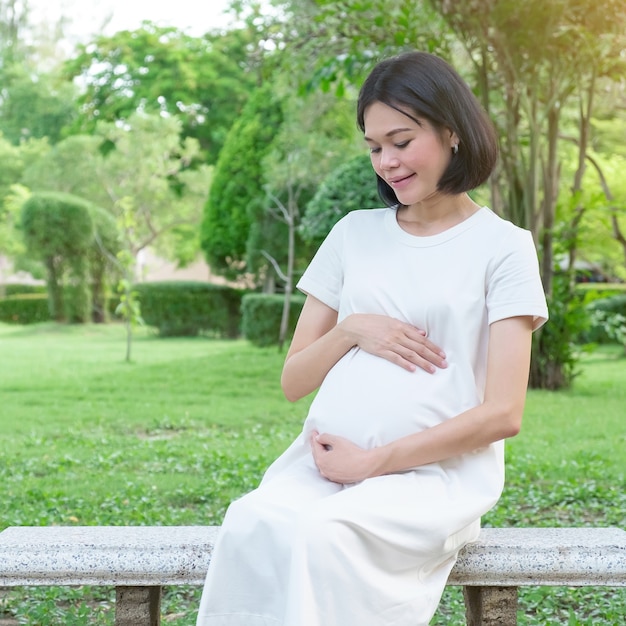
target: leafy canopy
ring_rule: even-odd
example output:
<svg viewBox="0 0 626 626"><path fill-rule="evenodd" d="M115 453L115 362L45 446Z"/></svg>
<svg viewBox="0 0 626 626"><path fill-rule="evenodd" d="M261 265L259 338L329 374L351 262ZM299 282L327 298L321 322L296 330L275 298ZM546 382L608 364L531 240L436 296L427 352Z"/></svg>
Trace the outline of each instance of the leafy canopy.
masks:
<svg viewBox="0 0 626 626"><path fill-rule="evenodd" d="M80 46L78 55L65 63L65 75L72 79L78 78L85 87L83 94L77 99L82 112L74 127L75 132L92 132L98 121L128 120L132 114L139 111L175 115L181 119L183 136L197 139L209 163L215 162L228 130L239 113L255 81L255 77L248 59L248 47L252 36L248 30L235 30L224 34L193 37L173 27L160 27L145 21L140 29L132 31L124 30L109 36L99 36L93 43Z"/></svg>

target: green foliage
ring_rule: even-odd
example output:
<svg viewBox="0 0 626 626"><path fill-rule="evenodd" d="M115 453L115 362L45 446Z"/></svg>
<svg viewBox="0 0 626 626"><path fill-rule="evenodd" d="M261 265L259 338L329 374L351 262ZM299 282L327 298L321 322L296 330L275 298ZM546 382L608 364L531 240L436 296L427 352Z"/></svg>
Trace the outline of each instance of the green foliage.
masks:
<svg viewBox="0 0 626 626"><path fill-rule="evenodd" d="M91 292L89 287L87 263L85 257L78 262L74 262L72 272L74 279L74 284L66 285L63 290L65 314L65 319L70 323L76 323L83 324L91 321L92 306L91 297Z"/></svg>
<svg viewBox="0 0 626 626"><path fill-rule="evenodd" d="M621 345L626 349L626 293L624 293L605 298L593 300L586 308L590 316L590 327L583 337L586 341L599 343L616 342Z"/></svg>
<svg viewBox="0 0 626 626"><path fill-rule="evenodd" d="M594 132L594 151L588 151L586 155L588 164L581 182L582 186L581 192L572 196L570 190L563 185L559 196L566 199L558 204L557 221L573 224L571 236L576 250L576 258L582 260L605 275L622 281L626 279L625 251L622 236L626 229L626 182L622 174L626 166L626 158L612 151L605 154L598 154ZM574 153L577 147L565 145L559 152L562 165L562 175L564 179L573 178L575 169L578 165ZM617 124L617 120L614 126L614 137L626 136L626 123ZM583 278L586 270L579 270ZM594 283L588 283L592 290Z"/></svg>
<svg viewBox="0 0 626 626"><path fill-rule="evenodd" d="M94 227L89 204L80 198L67 194L49 192L33 194L22 206L21 225L26 245L31 255L39 259L45 264L47 271L47 281L50 299L51 313L54 319L58 321L67 319L68 313L63 300L63 282L65 274L74 283L76 297L73 301L70 318L75 321L86 321L90 305L86 286L87 274L86 255L94 240Z"/></svg>
<svg viewBox="0 0 626 626"><path fill-rule="evenodd" d="M20 63L3 70L3 96L0 102L0 132L12 143L17 146L23 141L34 138L46 138L53 144L60 140L64 130L76 116L75 98L77 91L75 85L51 74L35 72Z"/></svg>
<svg viewBox="0 0 626 626"><path fill-rule="evenodd" d="M122 228L126 242L133 254L149 245L166 257L178 259L176 244L186 234L181 232L172 235L174 229L183 225L198 225L207 195L206 184L211 175L208 166L200 165L196 168L190 168L190 164L200 155L198 142L191 138L181 139L181 122L175 118L137 113L131 116L124 125L103 122L97 126L96 133L102 145L108 146L107 153L97 160L101 190L109 196L109 203L101 204L118 218L129 211L132 216L132 229ZM190 233L196 246L195 233Z"/></svg>
<svg viewBox="0 0 626 626"><path fill-rule="evenodd" d="M256 346L263 347L279 344L279 333L284 301L284 295L254 294L245 294L242 301L242 335ZM287 338L291 338L305 299L301 294L292 294L291 299L290 316L288 327Z"/></svg>
<svg viewBox="0 0 626 626"><path fill-rule="evenodd" d="M576 291L581 293L585 297L585 301L589 303L594 300L608 297L622 293L626 293L626 283L597 283L585 282L585 283L576 283Z"/></svg>
<svg viewBox="0 0 626 626"><path fill-rule="evenodd" d="M103 139L98 136L76 135L64 139L42 154L37 158L30 159L26 162L23 179L26 186L33 191L55 191L69 193L86 199L99 206L107 206L107 195L102 188L101 178L102 174L100 165L101 159L100 149Z"/></svg>
<svg viewBox="0 0 626 626"><path fill-rule="evenodd" d="M80 198L67 194L49 192L35 193L23 204L21 226L27 244L33 255L38 255L43 261L51 257L62 256L69 258L82 255L86 252L93 239L93 223L88 203Z"/></svg>
<svg viewBox="0 0 626 626"><path fill-rule="evenodd" d="M13 324L30 324L48 321L50 320L50 313L46 294L36 293L22 293L22 294L9 296L0 300L0 321Z"/></svg>
<svg viewBox="0 0 626 626"><path fill-rule="evenodd" d="M577 363L580 355L575 342L588 325L588 316L582 304L582 299L571 287L570 276L566 273L554 274L552 294L547 297L550 319L544 326L533 334L533 348L529 383L531 388L553 390L570 387L577 372Z"/></svg>
<svg viewBox="0 0 626 626"><path fill-rule="evenodd" d="M590 308L616 314L626 315L626 293L622 293L620 294L616 294L609 297L595 300L589 305Z"/></svg>
<svg viewBox="0 0 626 626"><path fill-rule="evenodd" d="M339 97L350 94L354 87L358 87L376 61L408 49L417 49L431 52L447 50L452 37L440 15L434 9L430 0L345 0L340 3L333 0L316 0L315 3L292 3L293 17L292 26L298 37L297 45L291 47L300 54L291 54L284 59L290 72L297 71L308 89L334 90Z"/></svg>
<svg viewBox="0 0 626 626"><path fill-rule="evenodd" d="M121 247L120 237L114 217L107 211L99 207L93 206L91 210L95 231L94 241L88 252L88 260L90 272L90 277L92 308L92 321L99 323L108 321L110 289L109 283L112 275L117 271L113 259L119 254Z"/></svg>
<svg viewBox="0 0 626 626"><path fill-rule="evenodd" d="M127 210L134 214L132 241L128 242L134 254L148 245L167 259L175 259L183 265L195 259L199 252L198 226L207 193L207 184L211 178L211 169L205 165L191 166L200 155L199 143L191 138L181 139L181 123L177 118L137 113L130 116L124 125L103 122L97 125L94 136L78 135L69 137L58 144L46 155L28 166L23 178L31 189L39 191L48 190L67 192L81 197L119 217Z"/></svg>
<svg viewBox="0 0 626 626"><path fill-rule="evenodd" d="M242 294L239 290L229 287L200 282L161 282L136 284L134 288L141 303L142 316L146 325L156 327L161 336L194 336L207 333L213 336L234 338L239 335L241 315L240 311Z"/></svg>
<svg viewBox="0 0 626 626"><path fill-rule="evenodd" d="M228 33L193 37L175 28L158 26L145 21L140 28L132 31L124 30L109 36L100 36L88 44L79 46L77 56L65 63L66 77L73 79L79 76L85 88L78 102L81 112L74 131L91 133L99 120L113 122L129 119L138 109L153 114L167 113L181 120L183 137L196 138L210 164L215 162L222 147L228 130L239 114L255 82L254 65L250 51L255 47L257 35L251 30L234 30Z"/></svg>
<svg viewBox="0 0 626 626"><path fill-rule="evenodd" d="M11 296L27 294L35 294L46 295L46 288L44 285L22 284L16 283L14 284L9 284L5 285L5 294L7 297Z"/></svg>
<svg viewBox="0 0 626 626"><path fill-rule="evenodd" d="M263 159L269 151L282 120L281 105L276 99L271 84L266 84L251 95L241 115L231 128L219 158L205 207L201 230L201 246L212 269L230 278L235 278L246 272L247 246L251 225L258 217L264 214L267 203L267 195L264 189L265 179L262 165Z"/></svg>
<svg viewBox="0 0 626 626"><path fill-rule="evenodd" d="M382 206L377 190L376 179L368 156L364 154L352 159L341 166L324 180L311 200L307 205L300 229L303 238L318 247L334 225L341 217L354 210Z"/></svg>
<svg viewBox="0 0 626 626"><path fill-rule="evenodd" d="M43 141L32 140L24 141L20 146L13 146L0 135L0 254L14 260L25 252L23 241L18 229L21 207L30 194L29 190L17 181L21 181L27 162L44 153L47 149L47 143Z"/></svg>
<svg viewBox="0 0 626 626"><path fill-rule="evenodd" d="M119 302L115 310L116 315L120 315L125 322L126 332L126 363L131 361L133 338L133 332L136 326L145 324L141 315L141 308L137 293L133 286L136 280L136 258L137 244L135 239L137 228L136 214L132 210L134 204L132 198L126 196L119 201L120 214L117 222L121 232L121 245L115 256L114 262L119 274L119 278L117 286L117 293L119 297Z"/></svg>

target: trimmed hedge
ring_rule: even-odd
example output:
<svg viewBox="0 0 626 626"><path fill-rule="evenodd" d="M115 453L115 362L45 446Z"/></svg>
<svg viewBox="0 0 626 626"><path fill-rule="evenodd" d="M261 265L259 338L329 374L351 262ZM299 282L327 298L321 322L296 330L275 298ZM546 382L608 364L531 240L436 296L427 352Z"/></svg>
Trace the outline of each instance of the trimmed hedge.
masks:
<svg viewBox="0 0 626 626"><path fill-rule="evenodd" d="M0 300L0 322L19 324L29 324L50 321L51 317L48 304L48 299L46 294L33 293L7 297Z"/></svg>
<svg viewBox="0 0 626 626"><path fill-rule="evenodd" d="M46 285L18 284L20 283L9 283L4 286L5 292L6 297L28 294L42 294L47 295L47 290Z"/></svg>
<svg viewBox="0 0 626 626"><path fill-rule="evenodd" d="M166 281L150 283L141 283L135 286L141 306L141 315L146 325L158 328L160 336L196 336L202 333L206 333L222 337L236 338L239 334L241 323L241 301L243 292L229 287L194 281Z"/></svg>
<svg viewBox="0 0 626 626"><path fill-rule="evenodd" d="M245 294L242 301L242 335L256 346L263 347L278 344L284 299L283 295L253 294ZM301 294L292 295L291 302L288 338L292 337L299 314L306 298Z"/></svg>

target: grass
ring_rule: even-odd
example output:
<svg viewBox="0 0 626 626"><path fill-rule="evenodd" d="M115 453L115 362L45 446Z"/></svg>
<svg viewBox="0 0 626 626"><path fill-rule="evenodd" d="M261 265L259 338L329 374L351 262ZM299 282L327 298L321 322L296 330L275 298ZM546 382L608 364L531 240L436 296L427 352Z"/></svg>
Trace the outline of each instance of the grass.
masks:
<svg viewBox="0 0 626 626"><path fill-rule="evenodd" d="M4 487L0 497L0 529L12 525L158 525L219 523L230 500L255 486L264 470L299 431L309 400L290 405L283 397L278 384L283 356L275 349L257 349L242 341L198 339L159 339L146 330L139 331L134 347L134 363L124 363L124 330L117 326L60 326L45 324L31 327L0 326L0 478ZM482 520L490 526L626 526L625 454L626 361L616 347L588 355L572 390L556 393L529 391L523 432L508 444L508 485L499 505ZM12 591L0 597L0 619L12 617L16 625L112 625L112 590L43 588ZM529 588L521 591L519 621L523 625L620 625L626 610L626 595L622 590ZM199 589L175 588L164 594L164 623L182 626L194 624ZM454 626L464 624L460 590L449 587L433 624Z"/></svg>

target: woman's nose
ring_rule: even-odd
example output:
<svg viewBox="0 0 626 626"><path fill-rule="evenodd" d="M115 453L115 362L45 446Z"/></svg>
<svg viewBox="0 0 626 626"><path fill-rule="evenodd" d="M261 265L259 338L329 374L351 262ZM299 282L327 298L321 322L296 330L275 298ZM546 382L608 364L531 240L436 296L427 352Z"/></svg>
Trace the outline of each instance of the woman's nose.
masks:
<svg viewBox="0 0 626 626"><path fill-rule="evenodd" d="M386 150L382 150L381 154L380 167L385 170L393 169L398 166L399 162L397 156L393 150L388 149Z"/></svg>

